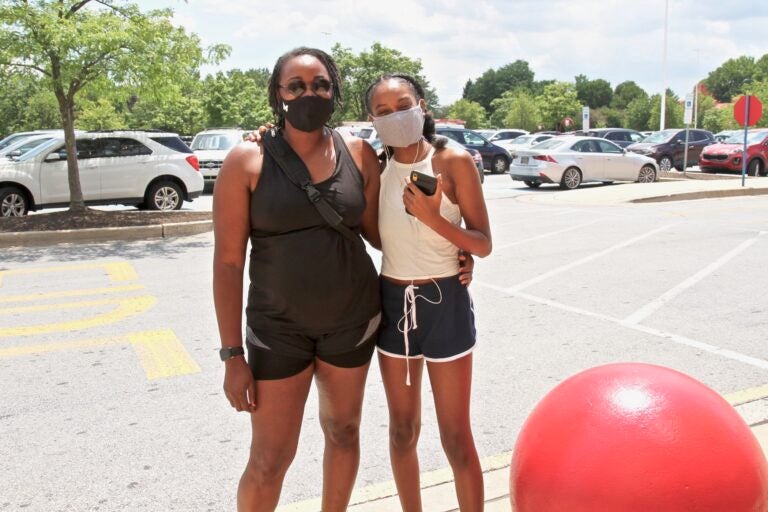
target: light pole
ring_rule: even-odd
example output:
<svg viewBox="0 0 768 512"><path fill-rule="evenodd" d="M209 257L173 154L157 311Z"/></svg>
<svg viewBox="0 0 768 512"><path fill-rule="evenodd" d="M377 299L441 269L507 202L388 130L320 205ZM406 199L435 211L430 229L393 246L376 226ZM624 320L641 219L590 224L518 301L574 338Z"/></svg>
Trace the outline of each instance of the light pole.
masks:
<svg viewBox="0 0 768 512"><path fill-rule="evenodd" d="M665 0L664 32L663 37L663 57L662 72L663 84L661 98L660 127L660 130L664 130L665 126L666 104L667 76L667 44L669 0Z"/></svg>

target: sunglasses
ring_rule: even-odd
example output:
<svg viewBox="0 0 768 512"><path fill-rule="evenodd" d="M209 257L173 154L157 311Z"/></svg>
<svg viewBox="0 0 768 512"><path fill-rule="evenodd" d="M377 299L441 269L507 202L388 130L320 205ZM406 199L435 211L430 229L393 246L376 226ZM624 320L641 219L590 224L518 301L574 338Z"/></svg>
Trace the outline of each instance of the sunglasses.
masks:
<svg viewBox="0 0 768 512"><path fill-rule="evenodd" d="M332 82L327 79L320 77L316 78L308 85L303 80L293 80L284 86L279 84L279 89L285 89L289 94L295 98L302 96L310 87L314 94L326 96L330 94L332 87Z"/></svg>

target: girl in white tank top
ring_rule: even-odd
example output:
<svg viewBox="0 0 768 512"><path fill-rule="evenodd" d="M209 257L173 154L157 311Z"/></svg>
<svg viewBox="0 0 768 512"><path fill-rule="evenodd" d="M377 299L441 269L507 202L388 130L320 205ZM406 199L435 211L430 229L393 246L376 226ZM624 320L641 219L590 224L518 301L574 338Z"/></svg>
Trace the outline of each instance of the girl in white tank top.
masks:
<svg viewBox="0 0 768 512"><path fill-rule="evenodd" d="M459 508L463 511L483 510L482 472L471 432L469 391L471 386L472 352L475 345L474 313L466 287L459 282L459 250L484 258L491 250L491 237L487 212L477 171L468 151L434 147L434 122L425 112L424 91L416 80L406 75L394 74L381 77L367 90L366 103L375 128L386 149L388 160L382 175L379 199L379 232L382 244L382 323L378 343L380 366L390 412L390 456L401 505L404 510L421 510L417 442L421 424L421 380L425 361L428 366L441 437L452 441L444 444L454 475ZM413 171L439 178L434 195L427 196L408 179Z"/></svg>

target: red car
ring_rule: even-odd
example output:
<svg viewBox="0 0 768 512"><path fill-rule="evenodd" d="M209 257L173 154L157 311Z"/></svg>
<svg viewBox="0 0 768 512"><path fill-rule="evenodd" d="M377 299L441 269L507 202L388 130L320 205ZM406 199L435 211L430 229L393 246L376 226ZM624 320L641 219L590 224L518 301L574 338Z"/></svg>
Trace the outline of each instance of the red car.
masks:
<svg viewBox="0 0 768 512"><path fill-rule="evenodd" d="M744 133L740 131L733 134L722 142L709 145L704 148L699 158L699 168L704 172L713 172L718 170L741 171L743 163ZM747 138L747 174L751 176L766 176L768 167L768 128L759 130L749 130Z"/></svg>

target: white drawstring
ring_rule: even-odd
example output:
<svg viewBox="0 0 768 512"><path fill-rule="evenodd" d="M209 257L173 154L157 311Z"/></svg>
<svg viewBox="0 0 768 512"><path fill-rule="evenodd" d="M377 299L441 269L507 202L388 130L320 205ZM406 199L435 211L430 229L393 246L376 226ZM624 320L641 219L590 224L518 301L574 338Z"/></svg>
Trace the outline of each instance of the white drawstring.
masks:
<svg viewBox="0 0 768 512"><path fill-rule="evenodd" d="M408 331L417 329L416 299L420 297L424 300L432 304L440 304L442 301L442 292L436 281L432 279L439 293L439 297L437 301L432 301L422 295L418 295L414 292L420 288L412 283L405 288L404 292L403 311L403 315L398 323L398 330L403 333L404 339L406 366L406 385L411 386L409 363L409 340Z"/></svg>

